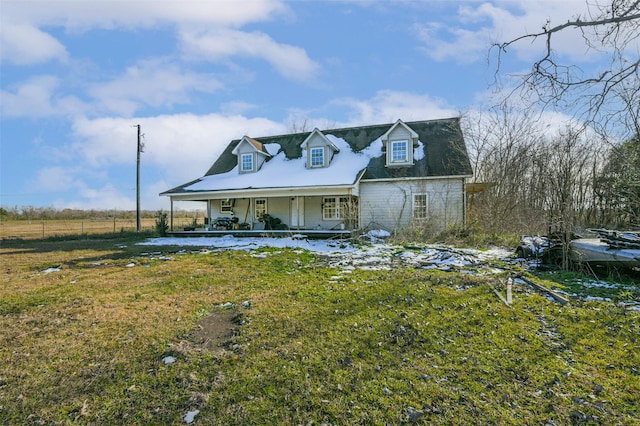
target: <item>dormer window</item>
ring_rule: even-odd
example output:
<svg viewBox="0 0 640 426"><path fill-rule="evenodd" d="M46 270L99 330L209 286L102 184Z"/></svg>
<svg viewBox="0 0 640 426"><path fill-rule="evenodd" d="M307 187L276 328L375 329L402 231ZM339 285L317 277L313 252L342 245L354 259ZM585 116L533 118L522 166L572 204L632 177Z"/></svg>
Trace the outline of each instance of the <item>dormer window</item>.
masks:
<svg viewBox="0 0 640 426"><path fill-rule="evenodd" d="M380 137L383 145L383 151L386 151L386 167L401 167L412 166L414 163L414 149L419 146L418 134L408 126L399 119L395 124L391 126L387 132Z"/></svg>
<svg viewBox="0 0 640 426"><path fill-rule="evenodd" d="M271 157L264 146L261 142L245 135L242 140L239 141L236 147L232 150L232 154L236 155L238 163L239 173L250 173L259 171L260 169L267 159Z"/></svg>
<svg viewBox="0 0 640 426"><path fill-rule="evenodd" d="M330 164L333 158L339 151L338 147L325 135L316 128L309 135L301 144L301 148L306 151L306 168L319 168L330 167Z"/></svg>
<svg viewBox="0 0 640 426"><path fill-rule="evenodd" d="M397 141L391 141L391 163L404 163L408 162L408 140L399 140Z"/></svg>
<svg viewBox="0 0 640 426"><path fill-rule="evenodd" d="M322 147L317 147L315 148L311 148L311 152L310 153L311 157L310 162L311 167L320 167L324 166L324 148Z"/></svg>
<svg viewBox="0 0 640 426"><path fill-rule="evenodd" d="M241 157L241 171L244 172L249 172L253 171L254 167L253 166L253 157L254 157L252 153L248 153L246 154L242 154Z"/></svg>

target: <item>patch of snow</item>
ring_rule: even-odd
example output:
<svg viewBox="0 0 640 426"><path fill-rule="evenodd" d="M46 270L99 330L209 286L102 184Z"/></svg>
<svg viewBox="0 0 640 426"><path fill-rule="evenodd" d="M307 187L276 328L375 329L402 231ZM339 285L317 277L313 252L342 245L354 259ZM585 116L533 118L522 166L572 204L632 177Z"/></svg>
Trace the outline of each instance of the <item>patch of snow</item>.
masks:
<svg viewBox="0 0 640 426"><path fill-rule="evenodd" d="M611 302L612 300L613 299L606 297L590 296L586 296L582 299L585 301L602 301Z"/></svg>
<svg viewBox="0 0 640 426"><path fill-rule="evenodd" d="M198 415L200 411L199 410L196 410L187 412L184 418L184 421L188 424L192 423L194 420L196 415Z"/></svg>
<svg viewBox="0 0 640 426"><path fill-rule="evenodd" d="M60 272L61 270L61 268L59 267L52 267L47 269L41 272L45 273L43 274L47 274L55 272Z"/></svg>
<svg viewBox="0 0 640 426"><path fill-rule="evenodd" d="M242 174L238 172L238 166L226 173L202 177L196 182L184 188L188 191L209 191L254 188L279 188L295 186L297 187L304 186L350 185L355 183L359 172L367 166L372 158L383 156L381 139L379 138L363 151L353 152L347 142L330 134L326 134L327 138L341 150L333 158L329 167L306 169L306 155L293 159L288 159L284 152L277 153L268 161L263 164L260 170L260 179L256 180L255 174ZM295 183L292 183L291 176L296 176Z"/></svg>
<svg viewBox="0 0 640 426"><path fill-rule="evenodd" d="M162 359L162 362L164 362L164 364L169 365L173 364L177 360L175 357L171 356L167 356Z"/></svg>
<svg viewBox="0 0 640 426"><path fill-rule="evenodd" d="M126 267L129 268L136 266L136 264L132 262L132 263L127 264Z"/></svg>
<svg viewBox="0 0 640 426"><path fill-rule="evenodd" d="M371 230L366 233L362 235L362 237L367 239L373 243L380 242L384 242L386 238L390 237L390 233L388 231L384 230Z"/></svg>
<svg viewBox="0 0 640 426"><path fill-rule="evenodd" d="M413 156L416 161L422 160L425 156L424 146L422 142L420 141L419 141L418 145L415 149L414 147L414 152Z"/></svg>
<svg viewBox="0 0 640 426"><path fill-rule="evenodd" d="M531 256L538 257L542 256L545 249L549 247L549 241L547 237L539 236L524 236L521 240L521 246L524 246L528 248Z"/></svg>
<svg viewBox="0 0 640 426"><path fill-rule="evenodd" d="M208 247L208 251L192 251L201 254L225 250L238 250L251 251L267 247L276 248L287 248L299 251L307 250L318 254L326 265L340 270L340 273L352 271L356 269L367 270L391 270L398 267L411 267L425 269L453 270L471 274L485 275L502 273L504 270L491 265L491 261L514 261L512 251L501 248L493 248L486 250L455 248L442 245L422 245L409 249L405 247L383 242L376 242L368 244L359 244L346 241L324 240L303 240L291 238L271 238L257 237L236 238L232 236L208 237L178 238L172 237L152 238L138 244L141 245L166 246ZM583 280L578 283L587 288L618 288L622 285L599 280ZM587 298L583 295L569 294L559 289L554 290L569 297L587 300L600 300L593 297ZM254 257L266 257L267 253L250 253ZM517 284L527 284L523 280L516 278L512 281ZM220 307L234 307L233 303L227 302ZM329 277L332 281L342 279L339 275ZM640 308L630 303L632 310L640 310ZM180 252L186 253L186 249Z"/></svg>

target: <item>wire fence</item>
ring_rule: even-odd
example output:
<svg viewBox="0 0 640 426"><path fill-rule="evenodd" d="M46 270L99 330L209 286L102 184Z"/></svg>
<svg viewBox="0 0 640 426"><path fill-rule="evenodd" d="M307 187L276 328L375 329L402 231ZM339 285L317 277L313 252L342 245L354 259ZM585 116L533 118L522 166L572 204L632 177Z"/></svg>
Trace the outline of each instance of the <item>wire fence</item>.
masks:
<svg viewBox="0 0 640 426"><path fill-rule="evenodd" d="M27 220L18 220L0 221L0 239L40 239L61 236L100 234L137 231L137 219L111 218L103 219L75 219ZM150 232L155 230L156 218L141 218L141 231ZM186 217L174 218L174 225L176 229L189 225L193 222L193 218Z"/></svg>

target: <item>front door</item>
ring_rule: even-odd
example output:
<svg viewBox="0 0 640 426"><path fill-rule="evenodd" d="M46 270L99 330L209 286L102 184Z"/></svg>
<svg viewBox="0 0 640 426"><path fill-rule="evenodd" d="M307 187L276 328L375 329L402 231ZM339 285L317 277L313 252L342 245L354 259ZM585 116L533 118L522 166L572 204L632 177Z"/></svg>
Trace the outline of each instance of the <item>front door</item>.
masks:
<svg viewBox="0 0 640 426"><path fill-rule="evenodd" d="M290 211L291 213L290 228L295 229L299 228L304 227L304 197L290 197Z"/></svg>

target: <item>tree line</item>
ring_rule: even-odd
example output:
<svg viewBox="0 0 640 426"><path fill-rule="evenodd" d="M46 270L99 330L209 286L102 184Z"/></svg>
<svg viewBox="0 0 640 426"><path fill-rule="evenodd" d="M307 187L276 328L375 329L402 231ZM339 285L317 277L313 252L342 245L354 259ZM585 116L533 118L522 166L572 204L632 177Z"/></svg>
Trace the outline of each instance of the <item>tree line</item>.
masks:
<svg viewBox="0 0 640 426"><path fill-rule="evenodd" d="M474 171L474 182L483 184L484 191L469 196L471 222L489 232L531 234L552 232L569 233L592 227L604 227L618 229L640 229L640 135L613 143L606 140L597 132L578 124L567 124L552 130L535 115L503 106L491 112L467 117L463 122L465 135Z"/></svg>
<svg viewBox="0 0 640 426"><path fill-rule="evenodd" d="M112 210L90 209L89 210L65 208L59 209L52 206L45 207L27 206L14 206L10 208L0 207L0 220L66 220L101 219L136 219L136 210ZM180 210L174 210L174 217L183 217L204 216L204 212ZM141 218L157 218L158 212L154 210L141 210Z"/></svg>

